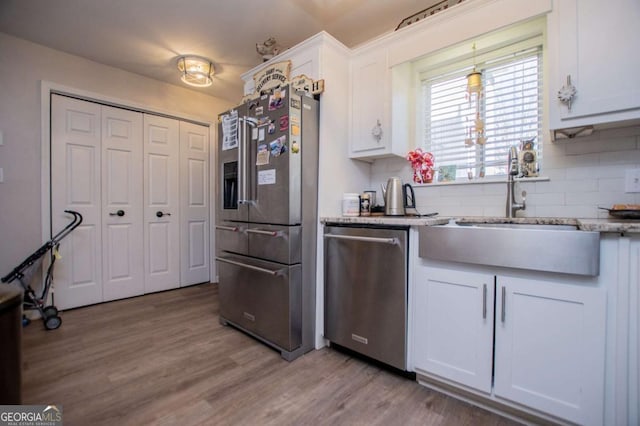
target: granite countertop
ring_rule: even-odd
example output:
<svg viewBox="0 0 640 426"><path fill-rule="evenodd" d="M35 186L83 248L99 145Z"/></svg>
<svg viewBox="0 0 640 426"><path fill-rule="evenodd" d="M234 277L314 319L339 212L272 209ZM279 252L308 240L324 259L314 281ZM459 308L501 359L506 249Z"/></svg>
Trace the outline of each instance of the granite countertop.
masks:
<svg viewBox="0 0 640 426"><path fill-rule="evenodd" d="M433 217L405 216L366 216L356 217L338 216L336 217L323 217L320 219L321 223L358 224L383 225L410 226L420 226L425 225L429 226L436 225L442 225L448 223L451 217L443 217L439 216Z"/></svg>
<svg viewBox="0 0 640 426"><path fill-rule="evenodd" d="M349 217L338 216L336 217L321 217L321 223L359 224L388 225L411 226L425 226L442 225L447 223L452 219L460 222L491 223L522 223L529 224L570 225L577 226L579 230L609 233L640 233L640 220L572 218L516 218L464 216L456 217L442 216L430 217L408 216L397 217L385 216Z"/></svg>

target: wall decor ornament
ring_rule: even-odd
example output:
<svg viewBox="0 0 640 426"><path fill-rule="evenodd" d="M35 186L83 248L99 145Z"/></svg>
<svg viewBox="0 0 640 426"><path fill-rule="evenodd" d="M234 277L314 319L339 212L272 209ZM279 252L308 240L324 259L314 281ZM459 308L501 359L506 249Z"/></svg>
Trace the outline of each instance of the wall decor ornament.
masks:
<svg viewBox="0 0 640 426"><path fill-rule="evenodd" d="M520 177L534 177L538 176L538 170L537 153L534 146L535 135L532 139L526 140L521 141L520 148L518 152L518 156L520 172Z"/></svg>
<svg viewBox="0 0 640 426"><path fill-rule="evenodd" d="M257 53L261 55L263 62L265 62L271 59L275 56L279 54L280 49L275 38L270 36L268 39L261 43L256 43L256 49Z"/></svg>
<svg viewBox="0 0 640 426"><path fill-rule="evenodd" d="M452 6L456 5L463 2L465 0L442 0L437 2L431 6L405 18L397 26L395 31L408 26L433 15L437 13L445 10Z"/></svg>
<svg viewBox="0 0 640 426"><path fill-rule="evenodd" d="M466 76L467 82L467 91L466 96L470 103L474 105L475 110L473 122L467 129L467 136L465 139L464 143L466 147L470 147L475 144L480 145L484 145L487 140L485 133L485 124L480 115L483 93L482 72L477 70L475 57L476 51L476 44L474 43L472 47L473 53L473 60L474 66L472 72Z"/></svg>
<svg viewBox="0 0 640 426"><path fill-rule="evenodd" d="M272 93L281 87L290 84L292 89L300 93L303 93L308 96L318 95L324 92L324 80L314 80L303 74L290 79L291 61L288 60L267 65L267 66L254 74L254 91L244 96L240 102L243 103L259 98L260 96Z"/></svg>

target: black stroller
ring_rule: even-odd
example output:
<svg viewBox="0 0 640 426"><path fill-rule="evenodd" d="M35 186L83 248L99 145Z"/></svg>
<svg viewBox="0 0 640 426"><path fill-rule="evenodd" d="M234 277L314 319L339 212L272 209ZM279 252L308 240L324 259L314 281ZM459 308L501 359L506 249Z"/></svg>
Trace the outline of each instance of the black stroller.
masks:
<svg viewBox="0 0 640 426"><path fill-rule="evenodd" d="M24 295L23 306L24 310L38 310L44 323L45 329L52 330L59 328L62 322L57 309L54 305L44 306L47 301L49 292L53 283L53 272L60 241L81 224L83 219L81 214L77 212L69 210L65 210L65 212L73 215L73 219L66 227L28 257L18 266L12 270L9 274L1 278L2 283L10 283L17 278L24 290ZM51 251L51 260L46 275L41 295L39 298L29 284L30 279L25 279L25 272L31 269L35 269L34 265L39 264L43 256ZM27 325L29 321L23 316L23 323Z"/></svg>

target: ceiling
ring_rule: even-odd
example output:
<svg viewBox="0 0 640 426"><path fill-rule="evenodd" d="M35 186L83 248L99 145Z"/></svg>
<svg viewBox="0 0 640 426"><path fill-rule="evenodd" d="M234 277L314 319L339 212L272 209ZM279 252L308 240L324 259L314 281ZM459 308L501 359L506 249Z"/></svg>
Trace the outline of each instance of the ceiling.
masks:
<svg viewBox="0 0 640 426"><path fill-rule="evenodd" d="M207 88L190 88L210 95L236 102L242 97L241 74L263 62L254 45L274 36L283 51L324 29L350 48L379 35L393 31L402 19L433 5L437 0L110 0L0 0L0 31L5 33L107 65L159 80L189 88L181 82L175 61L179 55L194 54L210 58L214 63L216 73L213 85Z"/></svg>

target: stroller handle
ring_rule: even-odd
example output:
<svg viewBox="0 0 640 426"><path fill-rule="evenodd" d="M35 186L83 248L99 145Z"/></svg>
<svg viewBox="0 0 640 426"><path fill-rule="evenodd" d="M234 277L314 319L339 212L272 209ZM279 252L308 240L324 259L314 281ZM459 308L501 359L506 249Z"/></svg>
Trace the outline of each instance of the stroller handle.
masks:
<svg viewBox="0 0 640 426"><path fill-rule="evenodd" d="M74 216L71 222L51 239L39 248L23 261L20 265L15 268L8 274L0 279L1 282L5 283L9 283L17 278L21 278L24 271L32 265L45 254L54 247L58 245L60 241L81 224L83 220L82 215L78 212L71 210L65 210L65 212Z"/></svg>
<svg viewBox="0 0 640 426"><path fill-rule="evenodd" d="M83 216L78 212L71 210L66 210L63 212L73 215L72 221L61 231L52 238L52 241L58 242L64 238L67 235L81 224L83 220Z"/></svg>

